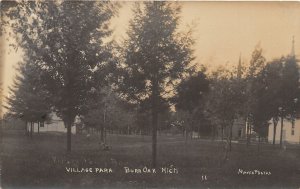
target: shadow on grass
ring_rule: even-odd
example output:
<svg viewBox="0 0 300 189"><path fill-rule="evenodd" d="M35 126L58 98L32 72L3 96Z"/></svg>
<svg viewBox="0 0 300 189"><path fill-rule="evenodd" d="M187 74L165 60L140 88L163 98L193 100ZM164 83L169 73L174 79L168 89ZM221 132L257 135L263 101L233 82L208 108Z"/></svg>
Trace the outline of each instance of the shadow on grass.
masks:
<svg viewBox="0 0 300 189"><path fill-rule="evenodd" d="M296 188L300 186L299 162L300 152L299 148L292 148L285 151L275 149L269 145L262 145L258 153L256 145L248 148L241 144L234 144L233 149L227 160L222 161L224 154L224 146L222 142L215 142L203 140L191 140L186 143L181 136L159 136L158 147L158 165L156 174L147 173L125 174L124 166L143 170L144 166L150 168L151 159L151 137L147 136L108 135L108 141L112 149L106 152L100 149L98 136L87 137L82 135L74 135L72 143L72 153L66 153L66 137L62 134L43 134L37 135L30 139L21 133L10 133L5 135L2 159L2 188L114 188L281 188ZM68 172L65 168L112 168L112 173ZM238 169L268 171L272 175L238 175ZM174 168L178 169L178 174L166 174L161 172L161 168Z"/></svg>

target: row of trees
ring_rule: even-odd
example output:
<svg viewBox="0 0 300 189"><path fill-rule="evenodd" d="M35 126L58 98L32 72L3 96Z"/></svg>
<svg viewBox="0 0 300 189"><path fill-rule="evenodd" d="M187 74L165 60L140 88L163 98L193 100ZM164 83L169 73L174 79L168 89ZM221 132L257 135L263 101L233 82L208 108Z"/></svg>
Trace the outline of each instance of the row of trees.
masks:
<svg viewBox="0 0 300 189"><path fill-rule="evenodd" d="M184 121L186 133L195 130L201 131L205 122L205 128L215 133L218 127L231 130L234 120L240 116L244 117L249 125L257 132L264 136L266 124L271 118L275 121L279 119L295 117L298 105L295 99L299 94L298 67L294 56L280 59L267 64L261 49L257 48L254 52L250 64L247 68L240 64L237 70L220 69L208 75L204 67L199 69L194 63L193 48L194 41L191 36L191 31L179 32L178 28L181 8L178 4L169 2L152 2L136 3L133 9L134 15L130 22L127 37L120 45L113 42L107 42L112 32L109 28L111 18L116 15L119 7L119 3L89 1L85 2L61 1L63 2L19 2L11 5L5 12L5 26L14 31L11 35L17 40L16 47L21 47L25 55L14 85L11 90L13 95L8 99L8 107L11 113L29 122L35 122L44 121L51 111L61 117L67 128L67 150L71 152L71 130L75 117L79 116L84 124L100 130L103 142L106 127L138 124L150 126L152 133L152 164L156 167L156 146L158 126L173 119L170 113L171 106L175 105L178 122ZM227 135L230 140L232 135Z"/></svg>
<svg viewBox="0 0 300 189"><path fill-rule="evenodd" d="M172 88L172 83L185 74L192 59L190 46L192 42L188 36L177 33L180 9L178 5L165 2L151 2L138 4L134 7L135 15L131 22L127 40L125 40L120 51L111 43L104 42L110 36L109 21L116 13L119 4L107 2L71 2L20 2L13 4L6 13L6 24L13 31L12 35L16 38L17 42L16 46L21 47L26 57L24 58L25 68L32 69L36 67L41 76L33 76L39 78L41 85L40 92L27 90L38 90L37 87L21 89L29 80L27 76L27 69L20 72L21 76L16 81L11 98L8 100L9 108L12 114L20 115L29 122L40 120L40 107L30 104L35 102L37 105L41 93L41 101L48 103L44 107L51 107L47 110L55 111L63 120L67 128L67 150L71 152L71 127L76 116L80 115L86 118L86 122L90 122L89 115L93 113L93 106L88 104L103 106L106 112L105 103L92 104L93 99L101 98L101 94L105 86L115 86L111 88L117 90L122 99L126 99L129 104L136 104L149 103L152 114L153 150L153 166L155 166L156 158L156 138L159 108L165 99L162 95L168 85ZM89 93L93 88L96 92ZM84 113L87 107L89 113ZM23 108L18 109L19 105Z"/></svg>
<svg viewBox="0 0 300 189"><path fill-rule="evenodd" d="M232 129L234 122L238 119L243 119L247 125L247 144L249 144L252 131L255 131L259 137L267 137L270 120L273 122L274 128L273 144L275 144L276 129L279 119L281 120L280 144L282 145L282 138L283 120L286 119L294 122L299 112L299 103L298 99L300 95L299 80L299 68L296 58L294 54L267 62L262 53L262 50L258 45L253 52L251 60L249 64L242 64L241 60L236 68L232 69L228 69L220 68L210 74L202 76L203 71L197 76L192 76L182 81L177 89L178 93L175 97L177 101L176 109L183 110L189 113L189 119L195 122L201 123L209 121L210 125L210 131L213 137L218 129L221 129L222 135L225 129L229 140L231 149ZM191 127L196 124L190 123Z"/></svg>

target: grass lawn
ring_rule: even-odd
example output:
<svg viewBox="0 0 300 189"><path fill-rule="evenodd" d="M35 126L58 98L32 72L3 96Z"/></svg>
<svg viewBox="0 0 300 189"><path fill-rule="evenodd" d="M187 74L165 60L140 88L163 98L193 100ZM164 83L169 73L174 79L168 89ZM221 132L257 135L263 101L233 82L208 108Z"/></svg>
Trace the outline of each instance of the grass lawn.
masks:
<svg viewBox="0 0 300 189"><path fill-rule="evenodd" d="M261 145L259 152L255 144L247 148L245 144L233 144L232 151L229 155L227 160L223 160L225 150L222 142L214 142L206 140L190 140L186 143L182 136L158 136L158 165L155 173L125 173L124 167L139 169L146 167L151 168L151 136L143 136L108 135L108 142L112 149L106 152L100 149L97 136L87 137L83 135L74 135L72 139L72 154L66 154L66 136L62 134L45 134L35 135L32 140L20 132L9 132L4 135L2 150L2 169L1 174L2 188L120 188L300 188L300 148L296 146L288 146L286 150L275 148L271 145ZM272 175L244 175L238 174L239 169L250 171L256 170L270 172ZM65 167L92 168L93 172L68 173ZM178 174L165 174L160 171L165 167L178 169ZM95 173L95 168L111 168L113 173ZM203 179L206 175L207 180Z"/></svg>

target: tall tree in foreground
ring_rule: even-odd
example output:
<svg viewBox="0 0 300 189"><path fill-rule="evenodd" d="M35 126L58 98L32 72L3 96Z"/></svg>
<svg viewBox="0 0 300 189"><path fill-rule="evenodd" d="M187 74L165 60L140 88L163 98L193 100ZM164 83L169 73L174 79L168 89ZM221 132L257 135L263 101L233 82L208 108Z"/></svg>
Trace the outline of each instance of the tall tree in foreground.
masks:
<svg viewBox="0 0 300 189"><path fill-rule="evenodd" d="M124 94L128 99L137 103L147 99L151 100L152 128L152 166L156 167L157 145L158 108L160 107L160 99L170 96L174 85L188 70L189 63L193 60L191 46L193 42L190 37L190 33L184 34L178 32L180 8L176 3L164 2L146 2L141 5L137 3L134 12L134 17L130 22L128 37L124 44L124 64L122 64L124 73L122 90Z"/></svg>
<svg viewBox="0 0 300 189"><path fill-rule="evenodd" d="M103 39L109 36L111 32L108 27L110 18L114 15L115 11L110 2L100 2L90 1L86 2L74 1L25 2L22 1L12 8L8 15L12 21L10 25L14 31L19 46L21 46L27 56L35 58L35 62L41 69L45 77L44 81L51 96L56 113L62 118L67 128L67 151L71 151L71 128L74 122L75 117L80 113L80 109L90 88L89 83L91 76L96 68L100 69L110 56L104 45Z"/></svg>

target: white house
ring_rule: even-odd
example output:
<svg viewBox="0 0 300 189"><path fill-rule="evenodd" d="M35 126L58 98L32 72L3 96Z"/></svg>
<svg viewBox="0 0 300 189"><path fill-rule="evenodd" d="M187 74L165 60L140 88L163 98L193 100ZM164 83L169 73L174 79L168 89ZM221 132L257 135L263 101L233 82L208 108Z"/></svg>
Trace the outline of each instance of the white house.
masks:
<svg viewBox="0 0 300 189"><path fill-rule="evenodd" d="M47 122L42 123L41 121L40 126L38 130L38 123L34 123L33 128L33 132L36 133L37 133L39 129L39 132L60 132L65 133L67 132L67 128L66 128L62 119L58 117L55 113L52 113L51 116L51 120ZM74 124L71 129L71 133L74 134L76 134L76 127ZM31 124L29 121L27 124L27 128L30 133L31 130ZM78 120L79 119L76 119L76 123Z"/></svg>
<svg viewBox="0 0 300 189"><path fill-rule="evenodd" d="M298 144L300 144L300 119L296 119L294 122L294 124L292 121L284 119L283 123L283 127L282 138L283 143ZM280 137L281 125L281 121L279 120L276 128L275 143L278 144L280 143ZM274 127L272 122L269 126L268 135L268 142L272 144L273 140Z"/></svg>

